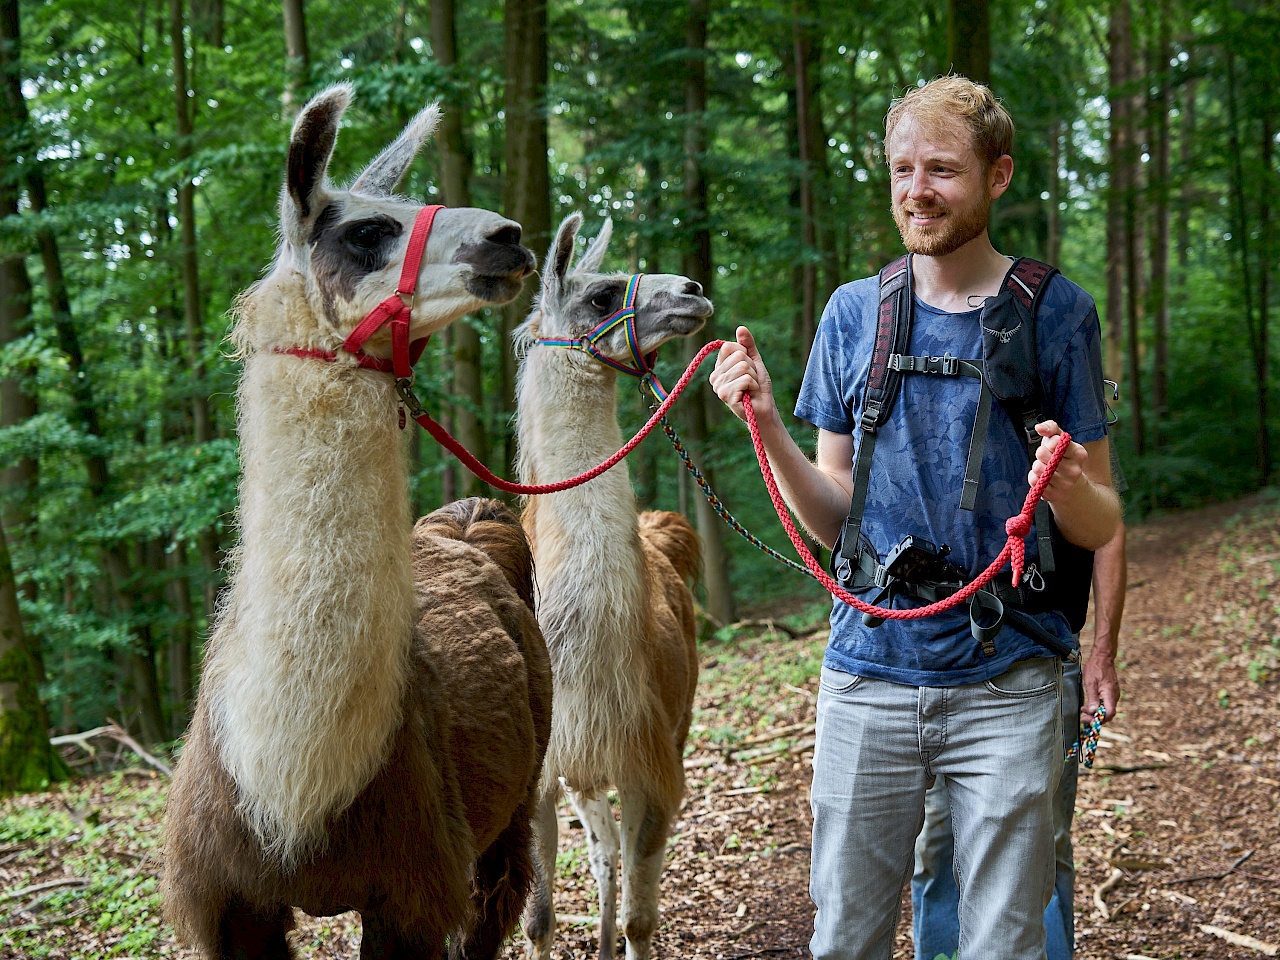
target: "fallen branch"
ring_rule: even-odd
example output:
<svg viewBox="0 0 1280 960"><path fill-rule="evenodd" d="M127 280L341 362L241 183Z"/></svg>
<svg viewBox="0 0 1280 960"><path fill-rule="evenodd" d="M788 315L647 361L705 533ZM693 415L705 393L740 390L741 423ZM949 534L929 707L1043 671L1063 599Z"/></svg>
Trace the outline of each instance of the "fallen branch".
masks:
<svg viewBox="0 0 1280 960"><path fill-rule="evenodd" d="M126 747L146 763L168 777L172 777L172 768L148 752L123 728L113 720L108 725L77 733L57 736L49 739L52 746L71 744L79 746L92 757L97 751L89 741L99 737L107 737Z"/></svg>
<svg viewBox="0 0 1280 960"><path fill-rule="evenodd" d="M730 630L761 629L772 632L782 632L792 639L798 639L802 634L795 629L772 619L752 619L738 621L729 625Z"/></svg>
<svg viewBox="0 0 1280 960"><path fill-rule="evenodd" d="M1151 764L1123 765L1095 765L1092 769L1094 773L1124 774L1152 770L1157 770L1166 768L1169 764L1161 763L1153 763Z"/></svg>
<svg viewBox="0 0 1280 960"><path fill-rule="evenodd" d="M1202 874L1170 880L1169 885L1207 880L1223 879L1234 871L1252 856L1255 851L1250 849L1223 871L1215 873Z"/></svg>
<svg viewBox="0 0 1280 960"><path fill-rule="evenodd" d="M1104 895L1119 883L1123 876L1123 871L1119 869L1113 869L1110 877L1096 888L1093 895L1093 902L1105 921L1111 918L1111 912L1104 901Z"/></svg>
<svg viewBox="0 0 1280 960"><path fill-rule="evenodd" d="M799 945L792 945L788 946L763 948L745 952L725 956L722 960L745 960L752 957L788 952L794 950L803 951L803 947Z"/></svg>
<svg viewBox="0 0 1280 960"><path fill-rule="evenodd" d="M1236 933L1211 925L1202 924L1198 926L1202 932L1215 936L1235 945L1247 948L1271 957L1276 957L1280 952L1280 948L1275 945L1258 940L1250 936Z"/></svg>
<svg viewBox="0 0 1280 960"><path fill-rule="evenodd" d="M784 682L780 685L789 691L800 694L812 700L816 700L816 696L812 691Z"/></svg>
<svg viewBox="0 0 1280 960"><path fill-rule="evenodd" d="M31 894L39 893L61 887L83 887L88 885L89 881L83 878L73 877L65 877L28 887L4 893L0 900L16 899Z"/></svg>
<svg viewBox="0 0 1280 960"><path fill-rule="evenodd" d="M740 746L754 746L768 742L803 731L812 732L814 728L814 723L807 721L802 721L746 737L740 742Z"/></svg>

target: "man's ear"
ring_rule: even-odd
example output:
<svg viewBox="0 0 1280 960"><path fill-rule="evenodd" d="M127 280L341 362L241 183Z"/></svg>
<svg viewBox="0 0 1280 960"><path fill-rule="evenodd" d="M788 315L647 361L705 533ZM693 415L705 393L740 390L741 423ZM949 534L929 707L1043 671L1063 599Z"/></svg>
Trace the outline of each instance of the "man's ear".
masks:
<svg viewBox="0 0 1280 960"><path fill-rule="evenodd" d="M558 299L563 279L567 273L573 257L574 243L583 219L580 213L575 212L566 217L562 222L548 253L542 274L541 303L553 303Z"/></svg>
<svg viewBox="0 0 1280 960"><path fill-rule="evenodd" d="M284 235L290 237L306 222L325 206L328 196L325 186L325 177L336 140L340 119L353 97L353 86L348 83L341 83L324 90L304 106L294 123L288 149L285 188L281 201L281 219Z"/></svg>
<svg viewBox="0 0 1280 960"><path fill-rule="evenodd" d="M989 197L993 201L1001 196L1008 188L1011 182L1014 165L1013 158L1006 154L998 158L990 167L988 173Z"/></svg>
<svg viewBox="0 0 1280 960"><path fill-rule="evenodd" d="M612 218L606 218L598 235L591 241L581 261L574 272L580 273L598 273L611 238L613 227Z"/></svg>

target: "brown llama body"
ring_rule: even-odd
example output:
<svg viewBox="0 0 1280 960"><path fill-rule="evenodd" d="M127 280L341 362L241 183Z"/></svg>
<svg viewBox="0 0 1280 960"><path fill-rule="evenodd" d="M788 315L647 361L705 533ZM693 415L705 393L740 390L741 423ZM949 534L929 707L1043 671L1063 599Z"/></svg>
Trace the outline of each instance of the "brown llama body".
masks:
<svg viewBox="0 0 1280 960"><path fill-rule="evenodd" d="M323 178L350 88L336 86L309 103L295 124L281 209L283 243L270 273L239 300L233 339L245 360L238 400L241 462L239 545L232 554L228 588L206 651L197 706L167 804L165 830L164 910L181 937L208 959L286 960L294 906L315 915L360 911L362 957L439 960L447 947L459 959L490 960L515 928L532 876L529 817L550 732L550 660L533 612L532 562L518 519L496 500L453 503L411 525L405 433L398 428L396 391L390 374L361 366L339 345L395 282L419 207L388 195L434 121L427 110L347 190L332 188ZM428 236L411 309L411 337L424 337L477 305L509 299L533 265L513 223L481 210L443 210ZM390 347L385 331L368 341L369 356L385 357Z"/></svg>

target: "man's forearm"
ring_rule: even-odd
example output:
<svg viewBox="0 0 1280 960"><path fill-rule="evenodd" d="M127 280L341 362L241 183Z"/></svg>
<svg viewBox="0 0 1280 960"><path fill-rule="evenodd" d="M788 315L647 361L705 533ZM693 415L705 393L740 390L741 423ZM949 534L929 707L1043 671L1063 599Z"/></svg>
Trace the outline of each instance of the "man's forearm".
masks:
<svg viewBox="0 0 1280 960"><path fill-rule="evenodd" d="M1072 543L1085 549L1097 551L1104 547L1115 535L1121 516L1120 498L1111 487L1083 476L1074 489L1072 497L1066 502L1051 503L1051 508L1059 530Z"/></svg>
<svg viewBox="0 0 1280 960"><path fill-rule="evenodd" d="M1117 525L1115 533L1110 541L1095 552L1093 577L1094 595L1094 638L1090 656L1114 661L1117 651L1120 626L1124 608L1127 583L1126 531L1122 519Z"/></svg>

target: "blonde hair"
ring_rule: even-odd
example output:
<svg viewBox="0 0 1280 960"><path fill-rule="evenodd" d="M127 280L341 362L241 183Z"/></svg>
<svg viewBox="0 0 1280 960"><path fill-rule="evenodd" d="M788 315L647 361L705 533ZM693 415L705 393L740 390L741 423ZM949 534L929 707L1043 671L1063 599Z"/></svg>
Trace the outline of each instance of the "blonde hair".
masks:
<svg viewBox="0 0 1280 960"><path fill-rule="evenodd" d="M975 152L986 169L1002 156L1011 153L1014 133L1014 124L1008 112L986 86L957 75L944 75L936 78L923 86L911 90L892 103L885 120L885 153L888 158L890 140L897 125L908 115L927 126L934 127L962 123L970 132Z"/></svg>

